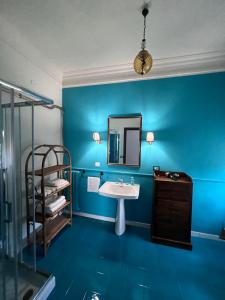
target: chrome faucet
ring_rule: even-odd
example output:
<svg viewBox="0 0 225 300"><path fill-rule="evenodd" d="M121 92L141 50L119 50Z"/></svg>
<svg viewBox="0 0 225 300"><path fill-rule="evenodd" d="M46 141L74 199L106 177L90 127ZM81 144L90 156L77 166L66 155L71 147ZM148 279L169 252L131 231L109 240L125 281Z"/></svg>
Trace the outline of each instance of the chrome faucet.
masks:
<svg viewBox="0 0 225 300"><path fill-rule="evenodd" d="M132 177L134 176L130 177L130 184L133 185L134 185L134 177Z"/></svg>
<svg viewBox="0 0 225 300"><path fill-rule="evenodd" d="M122 178L118 178L118 183L119 181L120 186L123 186L123 178L121 177Z"/></svg>

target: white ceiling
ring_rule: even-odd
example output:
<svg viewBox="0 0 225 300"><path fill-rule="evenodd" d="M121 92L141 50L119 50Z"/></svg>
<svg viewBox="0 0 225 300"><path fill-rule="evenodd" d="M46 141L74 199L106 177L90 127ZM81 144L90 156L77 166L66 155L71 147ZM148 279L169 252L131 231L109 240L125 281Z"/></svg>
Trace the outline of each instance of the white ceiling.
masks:
<svg viewBox="0 0 225 300"><path fill-rule="evenodd" d="M143 27L143 18L140 12L140 8L144 2L140 0L43 0L0 0L0 15L19 31L28 41L63 72L82 70L131 63L139 50ZM225 0L152 0L150 14L147 18L147 47L154 59L162 59L193 54L205 53L213 51L225 51Z"/></svg>

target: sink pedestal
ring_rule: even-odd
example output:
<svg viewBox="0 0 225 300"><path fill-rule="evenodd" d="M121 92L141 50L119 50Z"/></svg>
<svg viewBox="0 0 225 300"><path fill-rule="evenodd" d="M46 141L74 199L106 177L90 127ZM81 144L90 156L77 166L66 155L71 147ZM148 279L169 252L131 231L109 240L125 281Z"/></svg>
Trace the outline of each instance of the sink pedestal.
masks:
<svg viewBox="0 0 225 300"><path fill-rule="evenodd" d="M134 200L139 198L140 185L138 184L132 184L132 185L127 183L123 184L117 182L113 182L107 181L99 188L98 194L105 197L114 198L117 202L117 209L115 223L115 231L116 235L120 236L121 235L125 232L126 223L125 218L125 205L124 201L126 200L129 201Z"/></svg>
<svg viewBox="0 0 225 300"><path fill-rule="evenodd" d="M115 224L115 232L118 236L122 235L125 231L125 214L124 199L117 199L117 210Z"/></svg>

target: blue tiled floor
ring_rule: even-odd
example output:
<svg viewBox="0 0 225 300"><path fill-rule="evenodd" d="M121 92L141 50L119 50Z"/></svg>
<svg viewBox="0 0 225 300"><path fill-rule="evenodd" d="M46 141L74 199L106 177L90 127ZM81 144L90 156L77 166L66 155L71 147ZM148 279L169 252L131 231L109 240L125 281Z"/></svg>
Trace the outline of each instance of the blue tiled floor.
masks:
<svg viewBox="0 0 225 300"><path fill-rule="evenodd" d="M157 300L221 300L225 300L225 242L193 238L193 251L184 250L151 243L149 237L149 230L143 228L127 227L126 233L118 238L114 233L114 224L77 217L73 221L73 226L66 229L55 240L50 247L46 258L38 258L38 265L40 269L52 272L56 278L56 287L49 300L66 299L91 299L90 295L94 292L98 293L99 300L127 300L148 300L152 299Z"/></svg>

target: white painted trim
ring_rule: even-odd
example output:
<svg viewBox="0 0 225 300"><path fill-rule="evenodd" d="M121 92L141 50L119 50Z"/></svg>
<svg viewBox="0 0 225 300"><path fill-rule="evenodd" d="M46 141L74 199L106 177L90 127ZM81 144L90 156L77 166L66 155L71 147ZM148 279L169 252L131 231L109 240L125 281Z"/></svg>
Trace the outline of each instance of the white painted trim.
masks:
<svg viewBox="0 0 225 300"><path fill-rule="evenodd" d="M193 231L191 231L191 235L192 237L196 237L208 239L213 240L221 240L219 237L219 235L217 235L205 233Z"/></svg>
<svg viewBox="0 0 225 300"><path fill-rule="evenodd" d="M95 219L103 221L112 222L114 223L115 222L115 218L102 216L94 214L85 213L81 212L73 212L73 215L75 215L88 218ZM191 235L192 237L205 238L203 239L217 240L225 242L225 240L221 240L218 235L211 234L194 231L191 231ZM137 227L141 227L150 229L152 224L133 221L131 221L127 220L126 223L128 225Z"/></svg>
<svg viewBox="0 0 225 300"><path fill-rule="evenodd" d="M80 212L73 212L73 215L75 215L88 218L100 220L109 222L113 222L113 223L115 222L115 218L102 216L93 214L86 213Z"/></svg>
<svg viewBox="0 0 225 300"><path fill-rule="evenodd" d="M99 220L104 221L115 223L115 218L102 216L93 214L86 213L80 212L73 212L73 215L81 216L83 217L95 219ZM131 221L127 220L126 223L126 225L129 225L139 227L150 228L151 225L147 223L138 222L134 221Z"/></svg>
<svg viewBox="0 0 225 300"><path fill-rule="evenodd" d="M79 70L72 70L63 73L63 87L69 87L93 85L112 83L152 79L192 75L225 71L225 51L213 51L210 52L186 55L159 59L154 59L153 63L153 67L151 71L143 77L138 75L134 72L132 63L127 63L118 65Z"/></svg>
<svg viewBox="0 0 225 300"><path fill-rule="evenodd" d="M145 228L149 229L151 228L151 224L147 223L140 222L132 221L127 220L126 223L128 225L132 226Z"/></svg>

